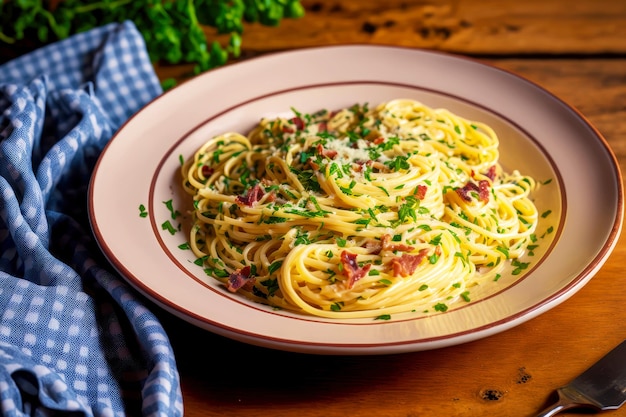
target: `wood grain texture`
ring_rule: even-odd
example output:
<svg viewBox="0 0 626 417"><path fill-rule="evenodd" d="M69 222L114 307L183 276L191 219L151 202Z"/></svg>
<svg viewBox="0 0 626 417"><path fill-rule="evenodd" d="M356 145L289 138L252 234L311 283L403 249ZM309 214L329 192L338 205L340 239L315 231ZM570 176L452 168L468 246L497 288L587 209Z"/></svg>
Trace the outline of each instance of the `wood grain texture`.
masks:
<svg viewBox="0 0 626 417"><path fill-rule="evenodd" d="M248 51L265 52L289 48L351 43L389 44L434 49L467 54L495 55L528 54L626 54L626 2L622 0L530 0L526 1L470 0L398 0L376 1L341 0L301 0L307 11L303 18L295 20L283 20L278 27L267 28L257 24L246 25L244 32L244 49Z"/></svg>

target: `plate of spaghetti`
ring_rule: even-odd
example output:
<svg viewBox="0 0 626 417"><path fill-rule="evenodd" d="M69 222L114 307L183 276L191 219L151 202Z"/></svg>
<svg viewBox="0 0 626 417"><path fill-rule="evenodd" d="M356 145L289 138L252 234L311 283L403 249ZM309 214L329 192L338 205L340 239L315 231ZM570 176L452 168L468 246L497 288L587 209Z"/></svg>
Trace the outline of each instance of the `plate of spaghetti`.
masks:
<svg viewBox="0 0 626 417"><path fill-rule="evenodd" d="M163 94L131 118L112 139L99 159L89 191L89 212L94 234L108 260L132 286L169 312L203 328L243 342L276 349L319 354L383 354L432 349L471 341L509 329L554 307L576 293L601 268L616 243L622 225L623 193L618 165L604 138L581 114L540 87L513 74L464 57L409 48L359 45L303 49L260 57L203 74Z"/></svg>

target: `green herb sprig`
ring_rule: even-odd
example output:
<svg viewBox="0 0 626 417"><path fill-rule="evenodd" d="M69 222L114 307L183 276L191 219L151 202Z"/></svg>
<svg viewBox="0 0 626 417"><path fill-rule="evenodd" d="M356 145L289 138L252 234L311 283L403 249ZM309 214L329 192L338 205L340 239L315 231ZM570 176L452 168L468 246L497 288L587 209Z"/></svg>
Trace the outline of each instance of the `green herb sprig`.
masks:
<svg viewBox="0 0 626 417"><path fill-rule="evenodd" d="M86 0L26 0L14 1L0 0L0 46L15 45L26 42L39 44L26 45L34 48L112 22L132 21L144 37L151 60L171 64L192 63L196 74L225 64L230 57L239 57L244 22L256 22L268 26L276 26L284 18L298 18L304 15L304 9L299 0L103 0L96 1ZM214 28L217 34L229 34L228 43L223 45L216 41L209 42L209 28Z"/></svg>

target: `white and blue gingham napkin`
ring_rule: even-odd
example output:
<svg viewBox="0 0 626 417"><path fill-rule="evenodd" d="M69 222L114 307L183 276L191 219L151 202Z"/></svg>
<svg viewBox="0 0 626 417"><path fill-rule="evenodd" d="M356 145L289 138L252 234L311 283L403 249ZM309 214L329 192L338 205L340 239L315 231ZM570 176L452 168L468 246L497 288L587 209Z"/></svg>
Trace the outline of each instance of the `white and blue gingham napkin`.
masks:
<svg viewBox="0 0 626 417"><path fill-rule="evenodd" d="M160 323L143 302L108 266L91 235L87 213L87 191L91 172L98 156L112 135L128 117L162 91L146 52L144 42L134 25L127 23L108 25L47 46L0 66L0 409L3 416L45 416L65 414L91 416L182 416L182 399L177 368L169 340Z"/></svg>

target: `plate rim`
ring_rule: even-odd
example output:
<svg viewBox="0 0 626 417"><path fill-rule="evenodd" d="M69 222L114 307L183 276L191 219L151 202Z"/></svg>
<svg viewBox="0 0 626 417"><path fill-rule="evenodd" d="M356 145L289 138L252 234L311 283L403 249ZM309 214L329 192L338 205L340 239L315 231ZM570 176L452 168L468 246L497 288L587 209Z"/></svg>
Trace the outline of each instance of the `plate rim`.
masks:
<svg viewBox="0 0 626 417"><path fill-rule="evenodd" d="M565 300L577 292L576 287L583 287L602 266L616 245L623 224L623 183L620 169L616 156L601 132L578 110L536 83L511 71L466 56L416 48L397 46L365 45L334 45L319 47L310 47L272 53L252 58L200 75L157 97L147 104L144 109L161 100L165 100L173 91L177 91L184 86L212 76L212 72L227 71L229 67L248 65L256 60L272 59L278 55L296 54L308 51L343 48L390 49L408 50L427 54L442 55L450 58L465 60L483 67L506 73L520 81L530 84L574 113L576 117L592 130L593 134L612 162L612 171L617 177L617 208L610 232L600 250L593 259L579 274L560 290L528 308L494 322L475 328L468 329L463 332L426 339L384 343L371 345L340 343L334 345L278 339L263 334L243 332L239 329L233 329L190 311L179 305L174 308L163 301L163 296L156 293L143 282L135 277L127 267L118 261L99 229L94 206L94 189L101 164L106 157L109 148L141 111L130 117L114 135L104 148L94 168L88 192L88 213L94 235L104 254L118 272L134 287L163 308L174 314L195 324L222 335L257 345L314 353L391 353L396 351L423 350L419 347L429 343L436 345L438 341L445 346L448 339L460 336L467 341L484 337L491 329L498 328L505 330L540 314L542 309L548 309ZM206 120L188 129L186 136L206 122ZM443 92L433 91L440 94L448 94ZM480 105L472 101L471 105ZM184 139L178 137L177 142Z"/></svg>

